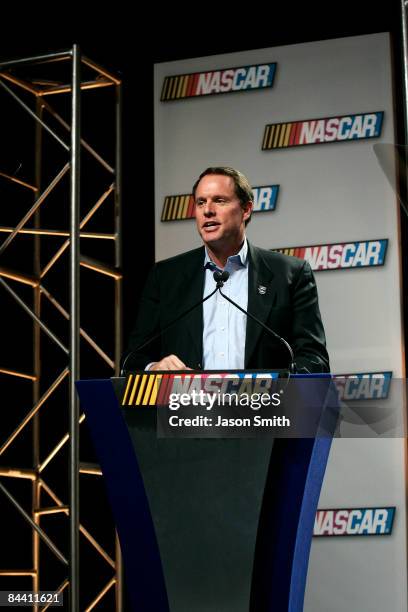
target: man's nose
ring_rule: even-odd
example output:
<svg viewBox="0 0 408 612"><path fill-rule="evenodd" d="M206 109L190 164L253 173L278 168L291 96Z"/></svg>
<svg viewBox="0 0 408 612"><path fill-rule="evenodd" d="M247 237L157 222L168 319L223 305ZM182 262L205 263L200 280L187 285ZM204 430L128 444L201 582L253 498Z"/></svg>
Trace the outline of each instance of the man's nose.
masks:
<svg viewBox="0 0 408 612"><path fill-rule="evenodd" d="M207 201L204 205L204 216L213 216L215 213L215 206L213 202L209 201Z"/></svg>

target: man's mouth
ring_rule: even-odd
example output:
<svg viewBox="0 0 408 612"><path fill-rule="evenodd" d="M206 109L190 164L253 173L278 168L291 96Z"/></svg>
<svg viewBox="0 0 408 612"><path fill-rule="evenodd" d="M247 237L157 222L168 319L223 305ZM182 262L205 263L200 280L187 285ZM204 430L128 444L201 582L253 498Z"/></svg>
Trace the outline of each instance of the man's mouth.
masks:
<svg viewBox="0 0 408 612"><path fill-rule="evenodd" d="M221 224L215 221L208 221L204 223L202 227L206 230L209 231L213 230Z"/></svg>

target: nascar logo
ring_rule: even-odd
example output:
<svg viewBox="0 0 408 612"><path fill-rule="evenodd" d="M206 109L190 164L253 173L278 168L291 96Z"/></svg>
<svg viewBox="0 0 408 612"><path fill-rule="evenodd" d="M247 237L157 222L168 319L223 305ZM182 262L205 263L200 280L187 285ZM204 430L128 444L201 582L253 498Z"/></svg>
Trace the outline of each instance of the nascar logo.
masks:
<svg viewBox="0 0 408 612"><path fill-rule="evenodd" d="M212 71L200 72L181 75L169 76L164 79L161 95L161 101L168 101L186 98L250 90L272 87L276 68L276 63L268 63L241 67L221 69Z"/></svg>
<svg viewBox="0 0 408 612"><path fill-rule="evenodd" d="M382 535L387 535L391 534L396 507L387 507L385 508L338 509L318 510L316 514L315 519L313 535L317 537L322 536L335 536Z"/></svg>
<svg viewBox="0 0 408 612"><path fill-rule="evenodd" d="M388 397L392 375L392 372L387 372L363 373L334 375L333 380L338 392L339 399L344 401L353 400L384 399Z"/></svg>
<svg viewBox="0 0 408 612"><path fill-rule="evenodd" d="M166 196L164 201L161 218L161 221L172 221L186 219L190 219L195 217L194 204L194 199L192 194ZM279 189L279 185L271 185L267 186L253 187L254 201L254 207L253 212L258 212L275 210L276 206Z"/></svg>
<svg viewBox="0 0 408 612"><path fill-rule="evenodd" d="M361 139L376 138L380 136L382 127L384 112L369 113L349 115L284 123L266 125L262 145L262 150L278 149L296 146Z"/></svg>
<svg viewBox="0 0 408 612"><path fill-rule="evenodd" d="M378 239L365 241L336 243L324 245L319 245L273 249L275 251L287 255L294 256L306 260L314 271L362 267L371 267L384 265L388 242L388 239Z"/></svg>
<svg viewBox="0 0 408 612"><path fill-rule="evenodd" d="M191 395L193 391L197 393L204 391L208 393L225 393L250 394L267 392L278 377L278 373L263 372L251 373L241 373L232 374L228 373L204 374L129 374L121 402L122 406L168 406L170 394L187 394Z"/></svg>

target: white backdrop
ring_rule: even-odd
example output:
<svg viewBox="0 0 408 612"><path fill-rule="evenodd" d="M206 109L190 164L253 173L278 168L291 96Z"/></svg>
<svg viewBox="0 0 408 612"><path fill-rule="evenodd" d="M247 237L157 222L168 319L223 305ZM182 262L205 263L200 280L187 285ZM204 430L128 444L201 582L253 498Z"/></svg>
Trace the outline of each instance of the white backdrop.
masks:
<svg viewBox="0 0 408 612"><path fill-rule="evenodd" d="M276 210L256 213L248 227L248 239L265 249L359 241L386 238L390 241L383 267L353 268L316 272L322 316L325 326L333 373L374 372L392 370L394 378L404 376L401 324L399 238L396 199L376 160L372 145L381 142L394 142L394 128L389 35L384 33L157 64L155 68L155 208L156 260L163 259L200 245L193 220L160 222L165 196L189 194L196 177L208 166L227 165L241 169L254 186L280 185ZM406 574L405 445L403 440L341 440L334 443L318 508L352 508L396 506L394 528L391 536L314 538L312 548L305 607L308 612L401 612L407 609ZM383 110L384 119L380 138L327 143L262 151L261 147L265 126L269 124L365 113ZM160 102L160 97L165 76L277 62L274 85L270 88Z"/></svg>

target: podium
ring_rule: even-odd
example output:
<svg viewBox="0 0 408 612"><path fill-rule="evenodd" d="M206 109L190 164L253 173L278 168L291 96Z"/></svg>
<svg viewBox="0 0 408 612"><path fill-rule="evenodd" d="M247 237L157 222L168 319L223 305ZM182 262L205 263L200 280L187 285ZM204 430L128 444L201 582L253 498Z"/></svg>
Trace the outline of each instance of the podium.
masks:
<svg viewBox="0 0 408 612"><path fill-rule="evenodd" d="M192 437L158 438L156 432L157 408L150 393L150 405L120 406L130 384L129 379L77 381L77 388L103 474L122 549L126 583L132 608L136 612L300 612L303 608L308 563L315 515L335 425L335 419L323 435L308 438ZM320 389L330 387L330 375L296 375L293 380L308 378L309 389L316 380ZM322 420L335 403L319 397L319 410ZM145 380L151 374L144 372L139 375Z"/></svg>

